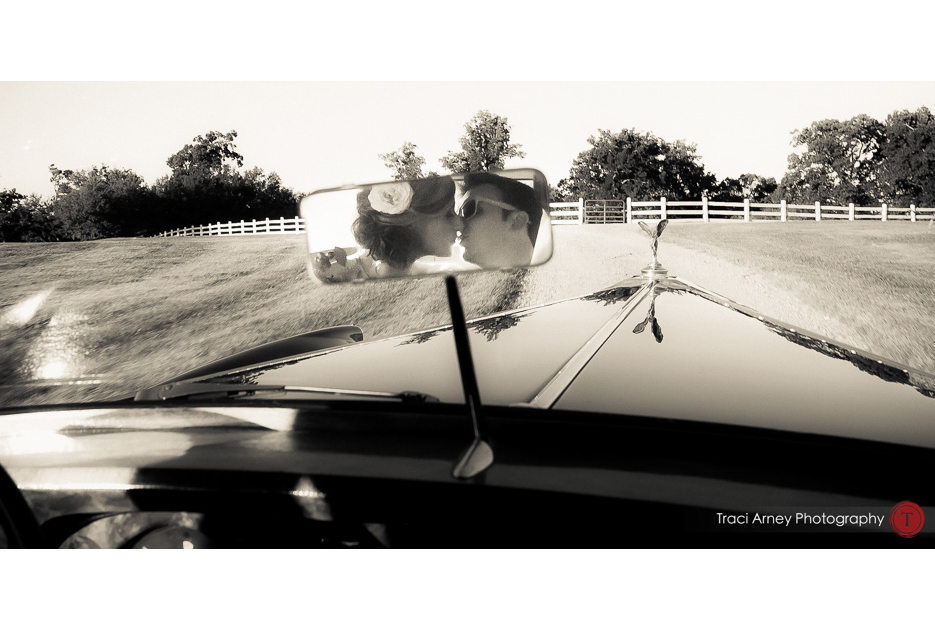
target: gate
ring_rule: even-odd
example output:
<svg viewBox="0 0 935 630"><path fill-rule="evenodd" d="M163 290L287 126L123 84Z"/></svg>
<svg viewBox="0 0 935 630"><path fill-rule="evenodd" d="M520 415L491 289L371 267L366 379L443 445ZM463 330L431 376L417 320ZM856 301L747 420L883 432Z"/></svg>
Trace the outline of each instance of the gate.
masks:
<svg viewBox="0 0 935 630"><path fill-rule="evenodd" d="M586 200L584 203L584 223L589 224L618 223L626 223L626 205L624 201L620 200Z"/></svg>

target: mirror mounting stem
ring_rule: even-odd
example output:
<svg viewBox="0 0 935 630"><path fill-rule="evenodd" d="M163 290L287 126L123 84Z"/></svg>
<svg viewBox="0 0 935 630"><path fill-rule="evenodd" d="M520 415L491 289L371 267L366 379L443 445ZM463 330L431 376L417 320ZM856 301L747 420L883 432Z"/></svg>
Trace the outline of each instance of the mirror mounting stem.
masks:
<svg viewBox="0 0 935 630"><path fill-rule="evenodd" d="M484 438L484 423L478 385L471 354L465 317L455 278L449 275L446 279L446 286L461 379L466 403L472 422L475 439L455 464L452 474L456 479L469 479L486 470L493 462L493 451Z"/></svg>

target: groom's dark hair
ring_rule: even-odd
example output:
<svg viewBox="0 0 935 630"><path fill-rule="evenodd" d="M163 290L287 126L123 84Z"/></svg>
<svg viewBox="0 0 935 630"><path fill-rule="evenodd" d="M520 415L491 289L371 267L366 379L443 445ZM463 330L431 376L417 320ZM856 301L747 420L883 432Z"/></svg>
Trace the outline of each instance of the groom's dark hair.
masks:
<svg viewBox="0 0 935 630"><path fill-rule="evenodd" d="M527 225L527 233L531 243L535 245L542 216L542 211L533 188L517 180L486 172L465 174L461 191L465 193L472 188L487 184L494 186L500 191L504 202L526 213L529 218Z"/></svg>

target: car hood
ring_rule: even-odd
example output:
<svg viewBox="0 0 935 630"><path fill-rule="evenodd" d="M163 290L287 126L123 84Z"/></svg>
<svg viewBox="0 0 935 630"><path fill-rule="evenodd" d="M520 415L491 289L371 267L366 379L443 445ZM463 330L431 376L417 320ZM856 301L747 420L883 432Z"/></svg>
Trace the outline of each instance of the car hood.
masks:
<svg viewBox="0 0 935 630"><path fill-rule="evenodd" d="M635 278L586 296L469 321L469 336L483 404L491 405L529 404L548 408L724 423L935 447L935 377L784 324L679 278L671 277L651 283ZM286 385L389 392L416 391L436 397L443 402L460 403L464 401L451 327L443 327L413 334L336 348L208 378L203 381Z"/></svg>

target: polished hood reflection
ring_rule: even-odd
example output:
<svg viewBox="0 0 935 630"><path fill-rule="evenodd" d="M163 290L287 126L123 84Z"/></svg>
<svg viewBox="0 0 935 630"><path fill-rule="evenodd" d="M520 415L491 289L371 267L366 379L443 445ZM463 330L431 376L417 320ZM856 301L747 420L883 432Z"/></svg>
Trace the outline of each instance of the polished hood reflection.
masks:
<svg viewBox="0 0 935 630"><path fill-rule="evenodd" d="M935 408L931 384L924 375L819 338L795 331L671 277L651 284L627 283L580 298L479 319L467 325L483 402L495 405L531 402L561 374L566 383L547 405L561 409L698 420L913 443L932 433ZM464 402L450 326L404 336L342 347L283 364L241 372L213 380L397 392L417 391L450 403Z"/></svg>

